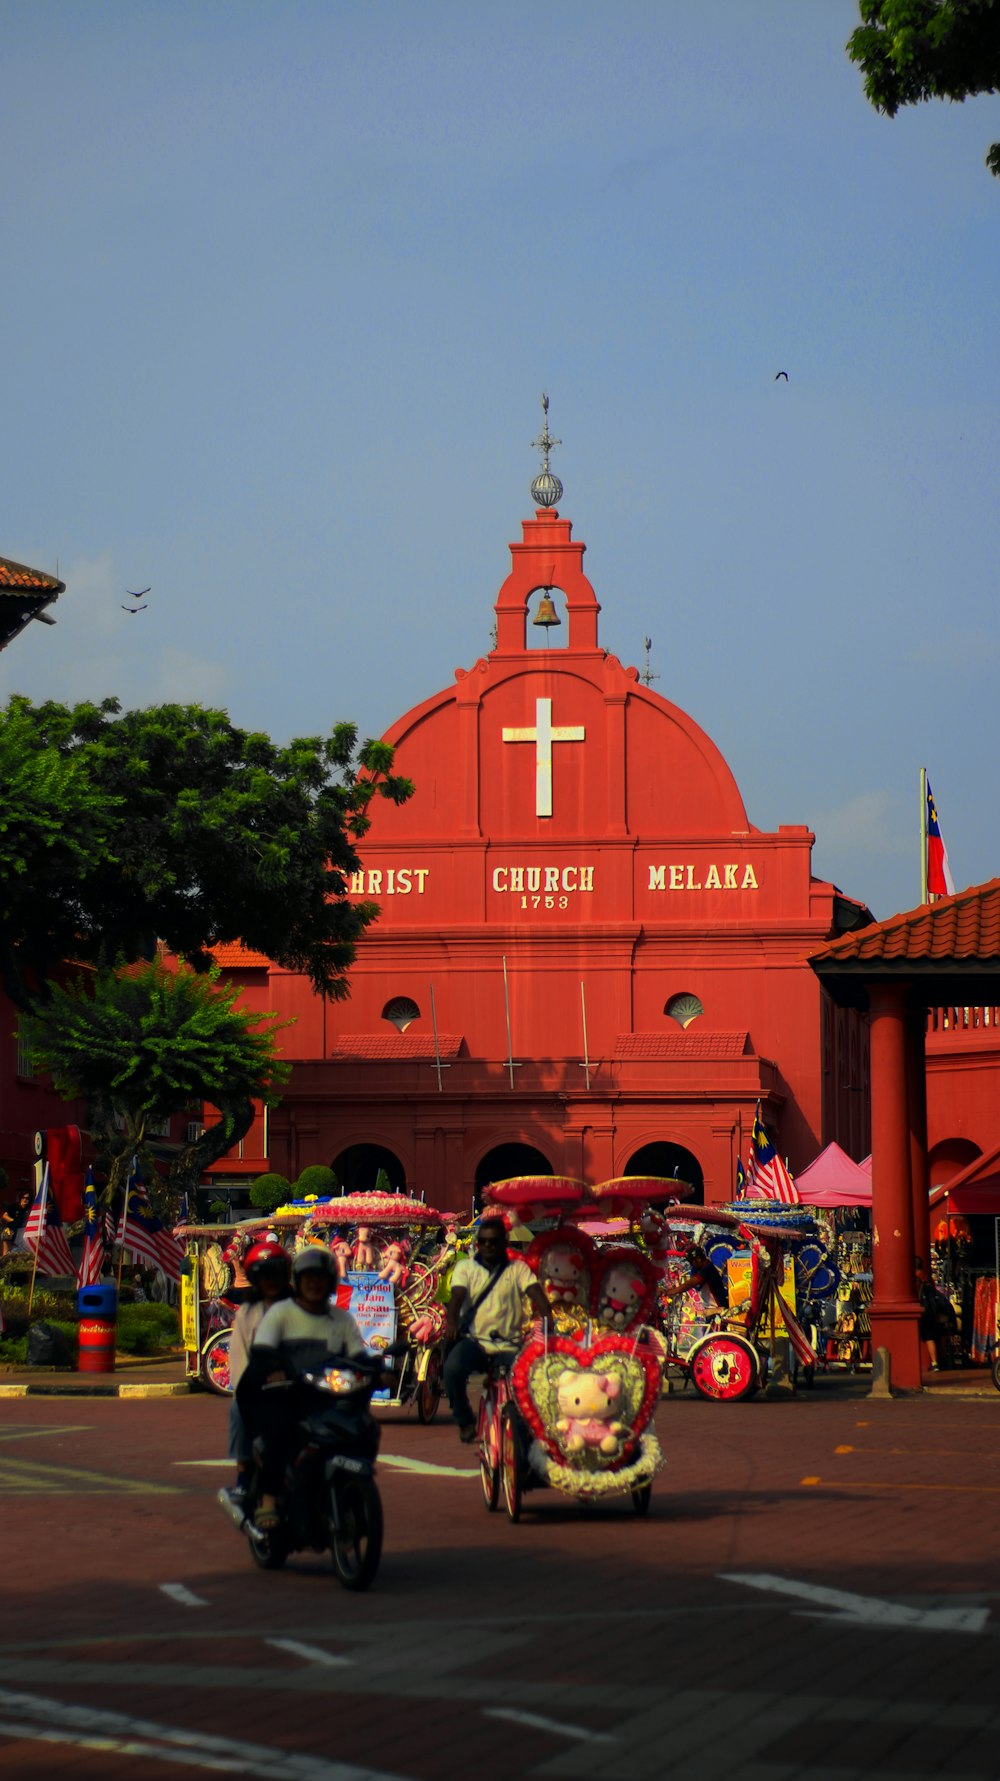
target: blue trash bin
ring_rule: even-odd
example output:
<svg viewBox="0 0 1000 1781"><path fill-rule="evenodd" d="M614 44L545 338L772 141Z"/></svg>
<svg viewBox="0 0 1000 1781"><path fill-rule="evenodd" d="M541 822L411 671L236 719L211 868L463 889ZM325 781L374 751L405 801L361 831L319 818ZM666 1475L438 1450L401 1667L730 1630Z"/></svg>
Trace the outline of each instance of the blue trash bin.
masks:
<svg viewBox="0 0 1000 1781"><path fill-rule="evenodd" d="M117 1286L112 1282L79 1288L77 1293L78 1327L78 1371L112 1373L115 1365L117 1309Z"/></svg>

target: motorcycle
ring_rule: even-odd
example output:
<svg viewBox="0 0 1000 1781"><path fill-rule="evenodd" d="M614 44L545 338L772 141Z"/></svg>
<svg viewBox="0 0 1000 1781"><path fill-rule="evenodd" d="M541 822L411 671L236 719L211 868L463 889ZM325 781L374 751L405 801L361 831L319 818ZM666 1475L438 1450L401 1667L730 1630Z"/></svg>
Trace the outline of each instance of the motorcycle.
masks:
<svg viewBox="0 0 1000 1781"><path fill-rule="evenodd" d="M260 1467L255 1467L243 1502L223 1488L216 1499L236 1526L247 1536L254 1562L264 1570L279 1569L293 1551L330 1549L334 1571L343 1587L357 1592L368 1588L377 1574L382 1549L383 1521L381 1501L375 1477L375 1463L381 1431L368 1406L381 1379L384 1362L382 1356L336 1359L320 1373L306 1373L297 1379L263 1386L262 1390L296 1390L304 1400L279 1502L281 1517L278 1526L261 1530L254 1523L260 1495Z"/></svg>

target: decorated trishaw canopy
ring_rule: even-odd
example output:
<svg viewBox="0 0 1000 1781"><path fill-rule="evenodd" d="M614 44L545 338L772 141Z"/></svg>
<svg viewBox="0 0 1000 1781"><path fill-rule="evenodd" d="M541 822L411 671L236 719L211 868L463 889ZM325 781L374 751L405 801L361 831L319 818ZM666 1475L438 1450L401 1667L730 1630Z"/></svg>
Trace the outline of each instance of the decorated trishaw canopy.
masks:
<svg viewBox="0 0 1000 1781"><path fill-rule="evenodd" d="M634 1217L645 1208L683 1199L692 1191L690 1184L673 1178L642 1176L623 1177L593 1184L562 1176L523 1176L491 1184L486 1191L487 1205L517 1210L527 1216L544 1216L550 1212L578 1219L582 1217L601 1219Z"/></svg>
<svg viewBox="0 0 1000 1781"><path fill-rule="evenodd" d="M633 1216L647 1207L685 1199L692 1191L692 1185L679 1179L638 1175L612 1179L589 1187L586 1196L588 1208L592 1213L608 1218L618 1215Z"/></svg>
<svg viewBox="0 0 1000 1781"><path fill-rule="evenodd" d="M328 1200L308 1203L302 1209L310 1223L358 1226L392 1226L437 1225L453 1222L453 1217L404 1194L371 1190L366 1193L352 1193Z"/></svg>
<svg viewBox="0 0 1000 1781"><path fill-rule="evenodd" d="M487 1205L516 1210L526 1214L534 1212L536 1216L545 1216L547 1208L562 1214L585 1202L588 1191L585 1183L577 1179L563 1176L544 1176L538 1175L510 1178L490 1184L485 1191Z"/></svg>

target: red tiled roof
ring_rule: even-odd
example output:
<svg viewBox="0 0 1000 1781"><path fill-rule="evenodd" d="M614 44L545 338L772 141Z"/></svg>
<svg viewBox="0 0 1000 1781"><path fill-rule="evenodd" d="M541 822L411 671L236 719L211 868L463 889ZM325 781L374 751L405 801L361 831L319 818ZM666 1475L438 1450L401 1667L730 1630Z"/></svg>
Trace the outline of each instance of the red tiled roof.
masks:
<svg viewBox="0 0 1000 1781"><path fill-rule="evenodd" d="M748 1030L696 1033L647 1032L619 1035L615 1042L614 1055L617 1060L664 1060L729 1059L743 1057L751 1050Z"/></svg>
<svg viewBox="0 0 1000 1781"><path fill-rule="evenodd" d="M813 968L838 964L851 965L872 961L890 965L946 964L1000 959L1000 878L843 935L809 956Z"/></svg>
<svg viewBox="0 0 1000 1781"><path fill-rule="evenodd" d="M225 969L267 968L271 961L263 954L247 947L240 941L228 943L222 943L212 948L212 956L218 965Z"/></svg>
<svg viewBox="0 0 1000 1781"><path fill-rule="evenodd" d="M57 594L65 591L65 584L59 580L40 571L5 558L0 557L0 591L33 591Z"/></svg>
<svg viewBox="0 0 1000 1781"><path fill-rule="evenodd" d="M344 1034L334 1040L330 1051L333 1057L375 1061L435 1060L434 1034ZM461 1036L439 1034L438 1039L438 1053L443 1058L453 1059L458 1055L462 1042Z"/></svg>

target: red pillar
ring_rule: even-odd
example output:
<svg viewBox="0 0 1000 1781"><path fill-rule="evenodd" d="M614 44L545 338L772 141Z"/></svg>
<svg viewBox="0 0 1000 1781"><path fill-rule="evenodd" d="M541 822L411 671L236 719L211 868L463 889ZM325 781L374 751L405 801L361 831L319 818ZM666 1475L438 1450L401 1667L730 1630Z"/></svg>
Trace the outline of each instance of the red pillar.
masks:
<svg viewBox="0 0 1000 1781"><path fill-rule="evenodd" d="M921 1389L921 1360L918 1330L919 1307L914 1296L914 1246L910 1162L908 1031L905 985L881 984L870 986L874 1298L871 1308L872 1348L885 1347L890 1352L892 1385L904 1389Z"/></svg>
<svg viewBox="0 0 1000 1781"><path fill-rule="evenodd" d="M913 1214L914 1254L921 1257L929 1276L930 1261L929 1179L927 1143L926 1063L925 1044L926 1012L921 1008L910 1014L908 1040L908 1085L911 1187Z"/></svg>

